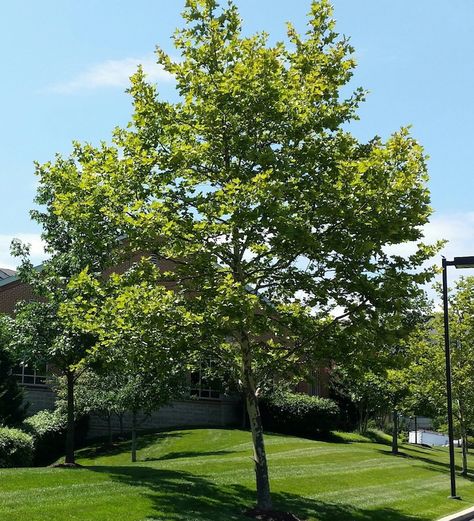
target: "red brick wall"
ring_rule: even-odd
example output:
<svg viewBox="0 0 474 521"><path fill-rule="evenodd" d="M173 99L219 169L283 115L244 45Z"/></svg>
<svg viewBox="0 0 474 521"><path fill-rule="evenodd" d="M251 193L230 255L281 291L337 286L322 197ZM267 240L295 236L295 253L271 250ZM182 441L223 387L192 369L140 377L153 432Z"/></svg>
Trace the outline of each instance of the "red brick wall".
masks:
<svg viewBox="0 0 474 521"><path fill-rule="evenodd" d="M15 281L0 287L0 313L13 314L16 303L26 300L36 300L32 288L28 285L16 279ZM106 277L112 273L123 273L132 267L133 264L138 262L142 257L148 255L140 252L132 255L126 260L114 267L103 271ZM172 261L160 260L157 264L161 271L173 271L175 266ZM177 285L172 281L164 281L163 285L169 289L171 289Z"/></svg>
<svg viewBox="0 0 474 521"><path fill-rule="evenodd" d="M24 283L18 280L4 286L0 286L0 313L12 314L17 302L25 300L32 300L35 298L31 287ZM328 369L322 368L317 372L316 379L316 388L314 388L314 384L306 382L301 382L296 386L296 391L307 394L315 394L326 397L329 393L329 378ZM103 275L107 276L114 272L117 273L123 273L146 254L142 253L137 253L130 256L130 258L116 266L105 271ZM160 260L157 264L162 271L174 271L175 264L171 261ZM163 285L169 289L173 289L177 284L172 281L164 281Z"/></svg>
<svg viewBox="0 0 474 521"><path fill-rule="evenodd" d="M18 302L26 300L34 300L35 298L32 288L28 285L18 280L17 280L0 287L0 313L13 314L15 306Z"/></svg>

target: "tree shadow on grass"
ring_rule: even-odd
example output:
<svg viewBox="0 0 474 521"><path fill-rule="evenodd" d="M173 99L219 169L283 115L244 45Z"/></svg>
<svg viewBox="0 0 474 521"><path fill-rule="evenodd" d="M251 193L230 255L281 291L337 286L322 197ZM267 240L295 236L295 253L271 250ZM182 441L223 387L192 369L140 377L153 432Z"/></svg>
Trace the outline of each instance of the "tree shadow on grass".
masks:
<svg viewBox="0 0 474 521"><path fill-rule="evenodd" d="M352 444L371 443L375 443L385 445L390 445L391 441L381 433L377 431L369 430L362 434L357 434L357 438L351 439L342 435L337 432L332 432L322 433L315 435L312 439L319 441L342 444Z"/></svg>
<svg viewBox="0 0 474 521"><path fill-rule="evenodd" d="M205 477L192 474L187 472L152 468L145 466L93 466L87 468L93 472L106 473L111 479L131 487L139 487L141 494L151 501L152 508L146 520L187 521L250 521L243 513L255 503L255 492L250 488L235 484L217 485ZM286 493L274 493L273 497L276 509L292 512L304 520L333 521L428 521L427 518L409 516L393 509L386 508L369 510L357 508L349 504L339 503L330 503Z"/></svg>
<svg viewBox="0 0 474 521"><path fill-rule="evenodd" d="M402 444L403 448L410 451L411 452L415 452L423 454L426 454L433 451L433 447L422 447L418 445L412 444Z"/></svg>
<svg viewBox="0 0 474 521"><path fill-rule="evenodd" d="M382 434L380 432L376 431L369 430L363 434L364 437L368 439L369 442L385 445L391 445L391 440L390 440Z"/></svg>
<svg viewBox="0 0 474 521"><path fill-rule="evenodd" d="M449 474L450 465L448 461L444 462L429 457L429 455L423 456L419 454L411 454L401 451L400 451L395 455L389 450L378 449L377 452L387 456L399 458L403 458L414 461L419 461L428 465L424 468L432 471L445 473L447 477ZM468 481L474 482L474 474L469 473L466 475L461 475L461 466L456 464L456 471L459 477ZM422 451L415 451L419 453L424 454ZM406 450L412 451L411 448Z"/></svg>
<svg viewBox="0 0 474 521"><path fill-rule="evenodd" d="M97 457L113 455L119 454L125 452L131 451L131 440L118 441L114 442L112 446L108 446L105 439L98 440L90 447L76 451L76 457L81 458L92 459ZM162 433L144 434L139 436L137 440L137 450L144 449L152 445L156 445L171 438L180 438L186 435L188 433L178 432L164 432Z"/></svg>
<svg viewBox="0 0 474 521"><path fill-rule="evenodd" d="M162 461L183 458L203 457L210 456L218 456L230 454L234 454L236 451L222 450L216 451L209 451L205 452L195 451L190 451L174 452L168 453L160 457L154 458L145 458L140 461Z"/></svg>

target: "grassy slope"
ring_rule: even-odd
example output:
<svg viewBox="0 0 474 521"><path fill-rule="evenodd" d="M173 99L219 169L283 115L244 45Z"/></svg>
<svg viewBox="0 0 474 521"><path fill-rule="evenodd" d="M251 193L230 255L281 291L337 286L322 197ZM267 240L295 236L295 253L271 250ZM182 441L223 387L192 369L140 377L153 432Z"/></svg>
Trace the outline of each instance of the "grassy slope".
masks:
<svg viewBox="0 0 474 521"><path fill-rule="evenodd" d="M246 520L240 513L254 501L254 484L249 433L237 430L202 429L177 431L146 436L142 439L138 464L130 464L127 442L118 448L115 454L99 455L92 449L80 451L79 460L87 469L12 469L0 471L0 519L12 521L136 521L140 520L203 521ZM310 521L381 520L385 521L430 520L474 504L474 482L459 478L459 491L463 497L463 502L448 500L449 484L446 449L403 448L404 456L392 457L388 446L347 434L334 443L320 442L268 434L267 439L273 493L277 508L294 511Z"/></svg>

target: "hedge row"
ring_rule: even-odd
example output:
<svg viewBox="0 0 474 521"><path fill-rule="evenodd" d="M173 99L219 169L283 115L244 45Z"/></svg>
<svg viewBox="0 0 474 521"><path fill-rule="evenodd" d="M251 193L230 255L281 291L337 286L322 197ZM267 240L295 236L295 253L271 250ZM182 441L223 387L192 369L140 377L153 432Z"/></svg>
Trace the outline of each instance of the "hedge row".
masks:
<svg viewBox="0 0 474 521"><path fill-rule="evenodd" d="M63 415L55 411L44 410L28 418L23 423L23 429L32 436L34 444L34 465L45 465L50 463L57 459L64 451L66 428L66 421Z"/></svg>
<svg viewBox="0 0 474 521"><path fill-rule="evenodd" d="M34 446L33 437L19 429L4 427L0 429L0 468L21 467L31 466L33 464Z"/></svg>
<svg viewBox="0 0 474 521"><path fill-rule="evenodd" d="M339 420L339 407L333 400L325 398L287 392L278 391L273 394L262 398L260 404L260 408L263 424L266 430L280 433L311 437L319 436L337 428Z"/></svg>
<svg viewBox="0 0 474 521"><path fill-rule="evenodd" d="M64 452L66 433L66 422L64 416L56 411L43 410L25 420L22 425L22 430L10 428L0 428L0 468L13 467L23 467L35 465L40 466L50 464L60 457ZM84 441L87 428L87 419L83 418L76 422L76 446L80 446Z"/></svg>

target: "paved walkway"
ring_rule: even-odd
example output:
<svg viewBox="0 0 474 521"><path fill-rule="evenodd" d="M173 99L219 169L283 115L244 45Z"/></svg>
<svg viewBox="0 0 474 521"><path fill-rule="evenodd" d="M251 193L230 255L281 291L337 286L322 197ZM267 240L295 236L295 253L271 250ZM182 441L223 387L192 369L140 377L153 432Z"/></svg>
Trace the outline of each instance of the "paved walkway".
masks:
<svg viewBox="0 0 474 521"><path fill-rule="evenodd" d="M465 521L474 520L474 507L472 507L450 515L442 518L437 521Z"/></svg>

